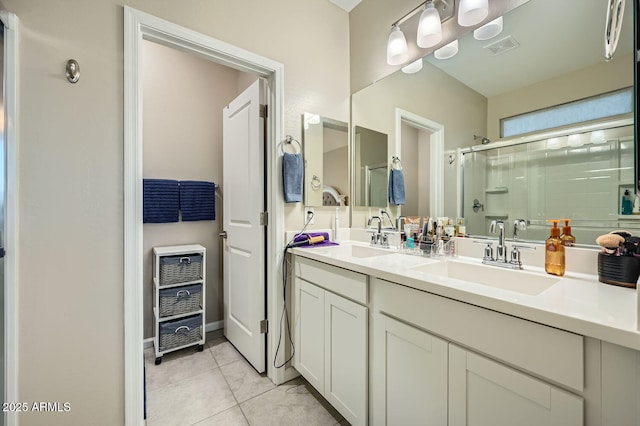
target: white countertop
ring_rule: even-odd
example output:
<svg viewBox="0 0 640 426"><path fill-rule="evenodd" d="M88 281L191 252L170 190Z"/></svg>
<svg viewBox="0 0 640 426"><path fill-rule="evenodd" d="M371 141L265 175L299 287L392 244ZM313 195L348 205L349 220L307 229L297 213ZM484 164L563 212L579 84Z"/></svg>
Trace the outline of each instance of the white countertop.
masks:
<svg viewBox="0 0 640 426"><path fill-rule="evenodd" d="M598 283L597 276L568 272L555 284L538 295L529 295L416 270L415 267L449 259L457 262L481 264L481 259L469 257L441 258L430 258L392 252L381 256L359 258L350 255L346 249L348 245L369 246L358 242L348 241L340 245L290 249L293 254L365 274L431 293L590 337L640 350L640 333L637 326L637 290ZM550 277L543 268L527 267L525 271L516 271L516 273L538 274L542 277Z"/></svg>

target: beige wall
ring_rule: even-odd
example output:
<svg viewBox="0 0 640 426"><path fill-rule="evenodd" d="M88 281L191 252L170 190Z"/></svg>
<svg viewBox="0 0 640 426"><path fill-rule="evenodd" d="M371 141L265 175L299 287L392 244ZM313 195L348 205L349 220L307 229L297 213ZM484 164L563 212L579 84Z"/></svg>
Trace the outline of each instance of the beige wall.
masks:
<svg viewBox="0 0 640 426"><path fill-rule="evenodd" d="M198 180L214 182L222 186L222 109L239 94L237 88L241 74L247 74L180 51L151 42L144 42L143 53L143 177L182 180ZM201 244L207 249L206 294L206 323L223 320L222 246L218 234L222 228L222 204L221 191L216 192L216 220L160 224L150 223L143 225L144 285L144 338L154 337L152 269L152 247L185 244ZM255 80L256 76L249 76L249 80Z"/></svg>
<svg viewBox="0 0 640 426"><path fill-rule="evenodd" d="M212 2L153 0L3 0L5 7L20 18L19 127L19 272L19 401L70 401L72 409L70 413L32 413L19 416L21 425L118 425L124 423L123 222L123 4L130 6L283 63L285 68L285 104L284 131L300 139L300 115L307 110L348 122L349 96L348 14L327 1L299 0ZM68 58L77 58L81 68L81 79L75 86L66 82L63 66Z"/></svg>
<svg viewBox="0 0 640 426"><path fill-rule="evenodd" d="M488 98L487 130L489 139L497 141L500 137L500 119L581 99L627 87L633 86L633 54L621 56L615 56L611 62L602 62L590 67L504 94Z"/></svg>

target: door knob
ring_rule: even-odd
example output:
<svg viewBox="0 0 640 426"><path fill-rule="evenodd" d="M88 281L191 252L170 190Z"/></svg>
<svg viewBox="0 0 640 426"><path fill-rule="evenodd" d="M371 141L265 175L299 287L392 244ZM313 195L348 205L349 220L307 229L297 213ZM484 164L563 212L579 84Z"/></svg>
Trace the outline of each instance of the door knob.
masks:
<svg viewBox="0 0 640 426"><path fill-rule="evenodd" d="M227 238L227 232L225 231L220 232L219 235L218 233L219 237L221 237L225 239Z"/></svg>

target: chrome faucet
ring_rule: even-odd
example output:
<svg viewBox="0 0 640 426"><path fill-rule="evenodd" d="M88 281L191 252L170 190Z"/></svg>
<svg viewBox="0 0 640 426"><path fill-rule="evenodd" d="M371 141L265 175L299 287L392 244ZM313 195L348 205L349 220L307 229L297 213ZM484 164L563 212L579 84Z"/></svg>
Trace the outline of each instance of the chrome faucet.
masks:
<svg viewBox="0 0 640 426"><path fill-rule="evenodd" d="M381 233L382 219L378 216L373 216L369 218L368 222L368 226L371 226L373 220L376 219L378 220L377 233L379 234Z"/></svg>
<svg viewBox="0 0 640 426"><path fill-rule="evenodd" d="M474 243L482 244L486 244L484 251L482 262L484 264L502 267L512 269L523 269L519 248L523 248L536 250L536 246L520 245L513 244L509 260L507 260L507 247L505 243L505 235L504 222L500 221L492 220L489 229L491 233L496 232L496 227L498 231L498 244L496 248L496 254L494 258L493 243L484 241L474 241ZM514 243L517 237L517 229L523 230L527 223L521 219L517 219L514 223Z"/></svg>
<svg viewBox="0 0 640 426"><path fill-rule="evenodd" d="M388 236L386 233L382 234L382 219L378 216L371 216L367 222L368 226L371 226L373 220L376 219L378 220L377 231L376 233L372 233L371 241L370 245L374 246L375 245L380 245L384 247L389 247Z"/></svg>
<svg viewBox="0 0 640 426"><path fill-rule="evenodd" d="M526 230L526 221L522 219L515 219L513 225L513 242L517 241L518 237L518 230L522 230L522 231Z"/></svg>
<svg viewBox="0 0 640 426"><path fill-rule="evenodd" d="M491 233L495 232L497 226L498 230L498 244L496 250L496 259L494 260L507 262L507 252L505 242L505 238L504 221L499 221L493 220L490 224L490 231Z"/></svg>
<svg viewBox="0 0 640 426"><path fill-rule="evenodd" d="M382 210L381 213L381 215L383 215L387 217L391 225L391 228L395 230L396 229L394 224L389 214L384 210Z"/></svg>

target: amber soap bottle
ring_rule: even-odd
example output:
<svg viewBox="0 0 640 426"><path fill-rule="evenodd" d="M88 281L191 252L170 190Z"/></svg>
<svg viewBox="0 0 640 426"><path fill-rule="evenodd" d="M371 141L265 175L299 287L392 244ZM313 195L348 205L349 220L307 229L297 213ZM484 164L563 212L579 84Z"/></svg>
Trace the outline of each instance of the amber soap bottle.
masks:
<svg viewBox="0 0 640 426"><path fill-rule="evenodd" d="M563 219L561 220L565 222L565 226L562 227L562 234L560 238L561 238L562 244L566 247L572 247L574 246L576 242L576 238L571 233L570 219Z"/></svg>
<svg viewBox="0 0 640 426"><path fill-rule="evenodd" d="M559 276L563 276L565 272L565 248L560 237L560 229L557 227L559 220L547 220L547 222L552 222L553 226L550 231L550 236L545 242L545 271L550 274Z"/></svg>

